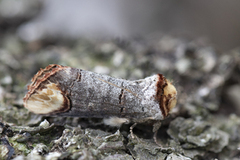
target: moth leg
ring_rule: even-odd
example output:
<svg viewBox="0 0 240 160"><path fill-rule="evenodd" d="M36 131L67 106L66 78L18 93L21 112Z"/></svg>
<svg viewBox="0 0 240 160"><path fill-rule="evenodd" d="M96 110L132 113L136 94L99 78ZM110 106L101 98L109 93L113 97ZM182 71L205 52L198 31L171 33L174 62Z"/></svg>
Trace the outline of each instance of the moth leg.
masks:
<svg viewBox="0 0 240 160"><path fill-rule="evenodd" d="M114 127L116 127L120 128L122 124L128 124L129 123L129 119L125 118L113 117L109 117L111 118L104 118L103 121L104 124L107 125Z"/></svg>
<svg viewBox="0 0 240 160"><path fill-rule="evenodd" d="M136 138L135 137L133 133L133 129L137 124L138 123L134 123L130 128L130 133L132 138Z"/></svg>
<svg viewBox="0 0 240 160"><path fill-rule="evenodd" d="M153 131L154 135L153 138L155 143L162 148L162 145L158 143L157 139L157 135L158 131L161 126L161 121L158 121L154 123L153 126Z"/></svg>
<svg viewBox="0 0 240 160"><path fill-rule="evenodd" d="M170 147L167 148L163 147L162 146L159 142L158 144L157 137L157 135L158 131L161 126L161 121L158 121L154 123L153 126L153 130L154 134L153 138L155 143L160 147L162 152L171 153L175 151L175 149Z"/></svg>

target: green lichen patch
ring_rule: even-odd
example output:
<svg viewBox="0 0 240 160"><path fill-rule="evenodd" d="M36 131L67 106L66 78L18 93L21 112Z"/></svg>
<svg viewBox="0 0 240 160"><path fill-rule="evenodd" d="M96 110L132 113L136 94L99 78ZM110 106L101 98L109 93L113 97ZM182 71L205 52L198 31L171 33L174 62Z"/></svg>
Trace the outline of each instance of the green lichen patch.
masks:
<svg viewBox="0 0 240 160"><path fill-rule="evenodd" d="M8 146L2 145L0 145L0 151L1 155L0 153L0 159L2 160L7 158L8 157L8 153L9 151L7 147Z"/></svg>
<svg viewBox="0 0 240 160"><path fill-rule="evenodd" d="M1 103L1 100L0 103L0 119L1 117L2 121L9 122L7 123L20 126L23 125L35 125L41 122L42 118L42 116L40 115L36 115L31 113L26 109L22 107L17 107L12 105L4 104L6 103Z"/></svg>
<svg viewBox="0 0 240 160"><path fill-rule="evenodd" d="M166 159L167 160L191 160L191 158L181 155L181 154L172 153L168 155Z"/></svg>
<svg viewBox="0 0 240 160"><path fill-rule="evenodd" d="M149 159L154 160L161 159L165 159L168 154L172 152L172 148L167 148L162 151L162 148L155 143L154 141L150 140L141 139L134 135L134 137L133 138L130 134L129 137L129 141L127 145L127 147L131 154L134 158L135 159Z"/></svg>

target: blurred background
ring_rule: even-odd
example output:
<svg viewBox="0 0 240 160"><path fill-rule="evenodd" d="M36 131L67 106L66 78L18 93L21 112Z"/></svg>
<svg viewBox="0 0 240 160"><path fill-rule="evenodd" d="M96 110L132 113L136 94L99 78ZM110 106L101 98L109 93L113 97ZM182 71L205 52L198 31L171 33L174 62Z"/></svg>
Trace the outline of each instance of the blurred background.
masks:
<svg viewBox="0 0 240 160"><path fill-rule="evenodd" d="M150 37L165 34L170 34L193 39L201 37L210 42L213 46L222 51L230 50L239 46L240 42L240 20L239 18L240 12L239 8L240 2L235 0L229 1L220 0L204 1L198 1L184 0L180 1L174 0L163 1L155 0L147 0L149 1L140 0L136 1L132 0L90 0L86 1L80 0L30 0L0 0L0 37L2 32L9 31L9 24L15 24L15 28L14 32L24 41L29 42L49 38L59 38L76 39L81 37L85 37L91 39L125 38L144 37Z"/></svg>

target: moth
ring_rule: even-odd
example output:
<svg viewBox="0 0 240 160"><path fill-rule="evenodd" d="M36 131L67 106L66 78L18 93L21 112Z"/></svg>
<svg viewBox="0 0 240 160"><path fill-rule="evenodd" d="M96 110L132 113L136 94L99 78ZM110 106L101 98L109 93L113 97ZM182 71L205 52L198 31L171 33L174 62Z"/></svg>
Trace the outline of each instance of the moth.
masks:
<svg viewBox="0 0 240 160"><path fill-rule="evenodd" d="M133 122L134 123L141 123L149 121L155 121L157 122L165 118L176 104L177 100L177 91L173 84L161 74L157 74L143 79L131 81L123 79L114 78L107 75L103 75L92 72L66 66L63 66L55 64L51 64L44 69L40 69L34 77L32 78L31 83L28 87L28 91L23 99L25 108L37 114L61 116L67 116L87 118L105 118L104 123L110 125L115 126L119 126L123 123ZM155 128L156 131L159 128Z"/></svg>

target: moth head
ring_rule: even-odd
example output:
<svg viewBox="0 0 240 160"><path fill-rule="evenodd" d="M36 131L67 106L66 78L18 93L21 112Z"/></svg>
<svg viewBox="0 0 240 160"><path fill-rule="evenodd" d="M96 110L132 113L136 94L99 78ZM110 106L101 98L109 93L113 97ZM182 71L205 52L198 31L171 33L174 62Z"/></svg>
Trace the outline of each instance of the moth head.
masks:
<svg viewBox="0 0 240 160"><path fill-rule="evenodd" d="M168 84L164 87L163 91L164 89L163 96L163 105L165 105L165 106L169 112L176 106L177 100L177 93L176 89L172 83L166 79L166 84Z"/></svg>
<svg viewBox="0 0 240 160"><path fill-rule="evenodd" d="M24 106L29 110L37 114L50 114L62 112L67 111L70 107L70 102L68 98L65 93L61 90L59 83L54 83L48 80L50 79L48 78L54 76L57 72L65 68L59 65L49 65L49 66L42 70L42 69L36 74L32 80L32 82L28 87L29 91L28 92L24 98Z"/></svg>
<svg viewBox="0 0 240 160"><path fill-rule="evenodd" d="M156 99L159 103L159 105L161 112L164 118L165 117L166 117L172 109L173 108L175 107L177 100L177 93L176 89L172 83L168 80L161 74L158 74L157 86Z"/></svg>

